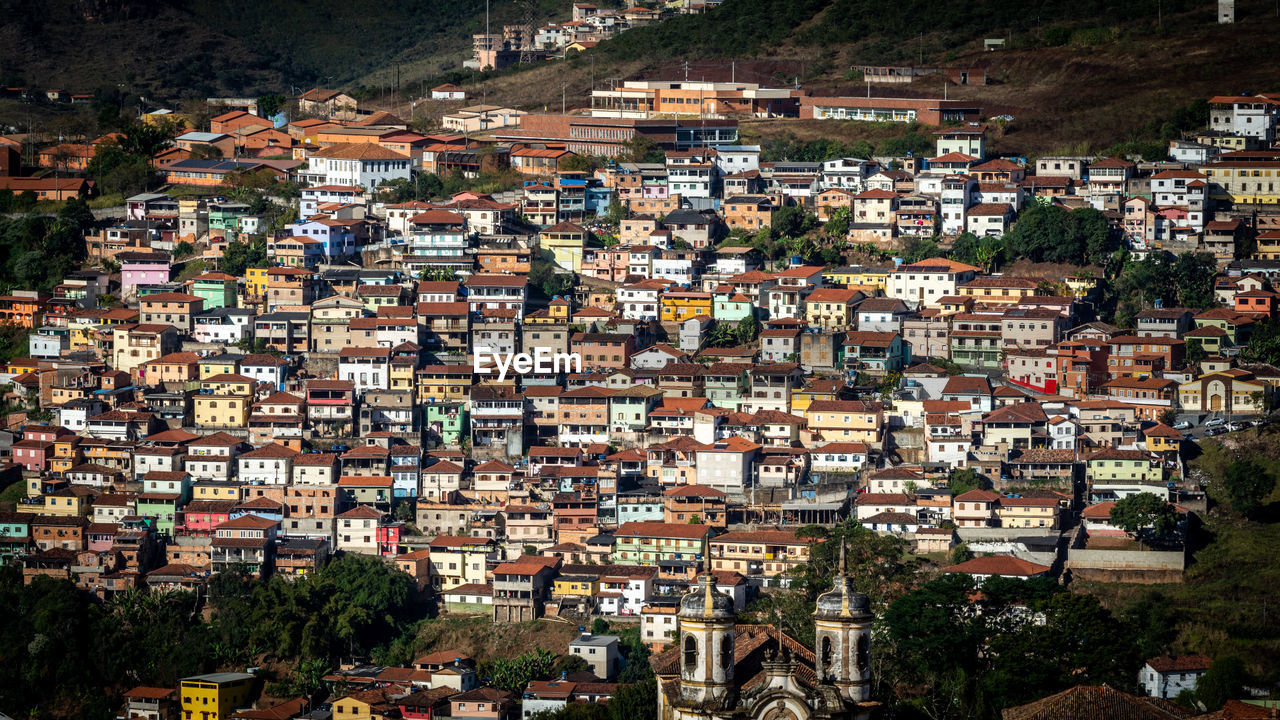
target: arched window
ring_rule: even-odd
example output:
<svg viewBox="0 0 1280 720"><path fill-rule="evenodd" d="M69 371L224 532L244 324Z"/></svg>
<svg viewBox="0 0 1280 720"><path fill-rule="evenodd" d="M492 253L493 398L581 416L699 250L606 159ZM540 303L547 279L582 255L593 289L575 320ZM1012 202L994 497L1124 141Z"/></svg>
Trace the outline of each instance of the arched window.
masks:
<svg viewBox="0 0 1280 720"><path fill-rule="evenodd" d="M721 657L720 658L722 667L726 669L732 666L734 654L732 635L725 634L722 638L720 648Z"/></svg>
<svg viewBox="0 0 1280 720"><path fill-rule="evenodd" d="M869 664L869 636L865 633L859 635L857 643L857 666L860 672L865 672Z"/></svg>
<svg viewBox="0 0 1280 720"><path fill-rule="evenodd" d="M834 657L831 638L829 635L822 637L821 646L822 673L826 678L834 678L834 672L833 663Z"/></svg>
<svg viewBox="0 0 1280 720"><path fill-rule="evenodd" d="M698 651L696 639L691 635L687 635L684 644L684 665L686 670L691 672L696 668Z"/></svg>

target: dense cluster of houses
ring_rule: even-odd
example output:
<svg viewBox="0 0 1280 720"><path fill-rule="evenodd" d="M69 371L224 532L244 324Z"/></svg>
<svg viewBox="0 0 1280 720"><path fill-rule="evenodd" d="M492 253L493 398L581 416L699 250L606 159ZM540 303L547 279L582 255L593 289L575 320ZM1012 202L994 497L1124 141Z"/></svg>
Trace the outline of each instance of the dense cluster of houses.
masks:
<svg viewBox="0 0 1280 720"><path fill-rule="evenodd" d="M598 92L590 115L503 114L490 106L459 113L462 135L420 135L390 113L361 111L348 95L315 88L298 99L315 118L284 124L239 107L214 117L209 130L183 130L155 164L183 193L145 193L126 199L126 218L85 237L91 268L70 273L51 293L17 290L0 298L0 320L29 330L29 353L3 366L0 379L29 411L12 415L0 436L1 476L25 490L14 511L0 512L0 562L21 565L25 577L59 576L102 596L137 588L195 589L228 568L288 577L313 573L338 553L375 555L409 576L446 611L513 623L546 616L638 618L644 642L663 648L682 622L681 597L711 586L736 613L759 588L784 585L818 542L797 528L849 520L943 558L962 542L975 556L944 571L1015 579L1050 575L1156 581L1182 572L1186 555L1176 537L1142 549L1110 517L1116 501L1147 492L1174 504L1184 531L1204 507L1204 493L1183 475L1184 431L1205 422L1211 433L1265 418L1280 388L1280 368L1240 360L1254 330L1280 314L1280 176L1276 95L1213 98L1209 130L1172 145L1164 163L1088 157L989 158L978 111L963 104L810 96L713 83L637 82ZM1213 310L1153 307L1124 329L1096 320L1099 277L1013 277L940 256L864 267L767 258L750 240L792 206L848 223L847 241L891 247L902 237L1000 236L1031 203L1100 209L1133 252L1204 250L1218 257ZM494 720L611 696L618 638L586 635L576 641L595 676L534 684L519 698L481 685L466 658L426 656L411 668L345 667L331 680L357 690L333 704L334 718L453 716ZM937 120L936 156L765 162L759 147L738 144L736 115ZM296 220L273 232L265 216L219 193L225 177L246 169L301 183ZM244 705L245 677L225 673L184 680L182 691L138 688L128 715L162 719L199 689L226 714ZM391 200L382 187L426 173L472 177L504 169L527 177L520 189L492 194L464 191L435 202ZM609 13L579 4L558 39L536 38L537 50L583 42L644 8ZM662 162L608 162L595 171L565 169L573 155L619 156L636 139L650 140ZM1199 659L1153 659L1141 681L1167 697ZM105 139L41 152L42 166L81 170ZM224 256L231 242L264 240L267 260L232 269ZM518 353L571 359L563 366L508 369ZM301 705L234 715L270 720L307 714ZM547 297L535 270L571 289Z"/></svg>

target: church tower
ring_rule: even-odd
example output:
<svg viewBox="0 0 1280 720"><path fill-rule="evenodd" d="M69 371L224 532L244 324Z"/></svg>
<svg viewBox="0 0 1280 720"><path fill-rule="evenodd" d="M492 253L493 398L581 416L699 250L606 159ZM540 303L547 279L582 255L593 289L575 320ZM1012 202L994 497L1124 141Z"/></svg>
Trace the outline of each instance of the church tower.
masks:
<svg viewBox="0 0 1280 720"><path fill-rule="evenodd" d="M835 686L846 700L857 703L869 701L870 697L869 649L873 617L867 596L852 590L851 581L845 571L845 544L841 542L838 570L832 590L819 596L814 614L816 634L816 671L820 683Z"/></svg>
<svg viewBox="0 0 1280 720"><path fill-rule="evenodd" d="M697 587L682 597L678 614L678 640L680 651L680 700L686 704L723 704L730 699L734 676L734 654L735 616L732 598L718 590L714 575L710 572L707 541L704 537L702 555L702 567Z"/></svg>

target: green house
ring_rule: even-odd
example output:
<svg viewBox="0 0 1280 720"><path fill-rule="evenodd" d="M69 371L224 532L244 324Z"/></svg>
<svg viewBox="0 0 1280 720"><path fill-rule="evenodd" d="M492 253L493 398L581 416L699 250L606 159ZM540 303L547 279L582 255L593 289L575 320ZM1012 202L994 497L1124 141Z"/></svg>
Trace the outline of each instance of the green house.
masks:
<svg viewBox="0 0 1280 720"><path fill-rule="evenodd" d="M215 229L221 230L225 233L233 234L239 231L241 217L249 214L251 207L242 203L223 202L210 205L208 213L208 227L211 231Z"/></svg>
<svg viewBox="0 0 1280 720"><path fill-rule="evenodd" d="M458 445L467 429L467 412L463 403L453 402L439 402L425 405L425 421L430 432L438 437L440 442L445 445Z"/></svg>
<svg viewBox="0 0 1280 720"><path fill-rule="evenodd" d="M205 310L209 309L236 306L237 292L237 278L223 273L213 272L193 277L190 293L203 299Z"/></svg>
<svg viewBox="0 0 1280 720"><path fill-rule="evenodd" d="M704 390L706 398L714 407L738 411L749 391L748 371L751 366L746 363L736 363L724 362L711 364L704 372Z"/></svg>
<svg viewBox="0 0 1280 720"><path fill-rule="evenodd" d="M713 306L712 317L718 321L737 322L752 316L754 312L754 307L750 299L741 293L718 292L713 295Z"/></svg>
<svg viewBox="0 0 1280 720"><path fill-rule="evenodd" d="M31 540L30 525L27 515L16 513L0 513L0 566L11 564L25 554Z"/></svg>

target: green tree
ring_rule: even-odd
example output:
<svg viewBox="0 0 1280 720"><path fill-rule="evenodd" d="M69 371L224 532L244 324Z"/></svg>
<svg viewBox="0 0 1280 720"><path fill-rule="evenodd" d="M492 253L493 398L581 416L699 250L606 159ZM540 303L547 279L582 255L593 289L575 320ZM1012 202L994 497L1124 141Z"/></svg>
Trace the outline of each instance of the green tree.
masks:
<svg viewBox="0 0 1280 720"><path fill-rule="evenodd" d="M609 713L609 720L656 720L658 703L657 684L656 678L650 673L648 677L637 682L621 686L607 706Z"/></svg>
<svg viewBox="0 0 1280 720"><path fill-rule="evenodd" d="M748 345L754 343L757 339L761 330L761 325L753 313L739 321L736 330L736 340L738 345Z"/></svg>
<svg viewBox="0 0 1280 720"><path fill-rule="evenodd" d="M828 220L823 227L824 233L829 237L842 239L848 236L851 219L851 211L849 207L839 207L829 213Z"/></svg>
<svg viewBox="0 0 1280 720"><path fill-rule="evenodd" d="M265 118L273 118L283 109L286 103L286 99L282 94L272 94L261 95L257 99L257 104L260 115Z"/></svg>
<svg viewBox="0 0 1280 720"><path fill-rule="evenodd" d="M799 206L786 206L773 211L771 218L771 226L774 232L782 237L795 238L805 234L817 227L818 223L816 216Z"/></svg>
<svg viewBox="0 0 1280 720"><path fill-rule="evenodd" d="M1243 515L1248 516L1260 509L1263 502L1275 489L1275 476L1259 462L1252 458L1241 458L1233 461L1224 471L1221 483L1221 489L1230 504L1232 510Z"/></svg>
<svg viewBox="0 0 1280 720"><path fill-rule="evenodd" d="M228 243L224 251L221 266L224 273L237 276L243 276L246 269L268 267L266 243L264 238L247 243L239 240L234 240Z"/></svg>
<svg viewBox="0 0 1280 720"><path fill-rule="evenodd" d="M1244 664L1238 656L1228 656L1214 660L1206 672L1197 682L1192 698L1202 708L1208 710L1220 708L1229 700L1241 697L1248 679Z"/></svg>
<svg viewBox="0 0 1280 720"><path fill-rule="evenodd" d="M950 473L948 481L948 487L954 496L973 490L989 490L992 486L989 480L979 474L972 468L953 468Z"/></svg>
<svg viewBox="0 0 1280 720"><path fill-rule="evenodd" d="M1164 538L1172 535L1176 527L1177 519L1176 512L1166 499L1160 497L1153 493L1144 492L1122 498L1113 505L1110 511L1110 523L1139 538Z"/></svg>

